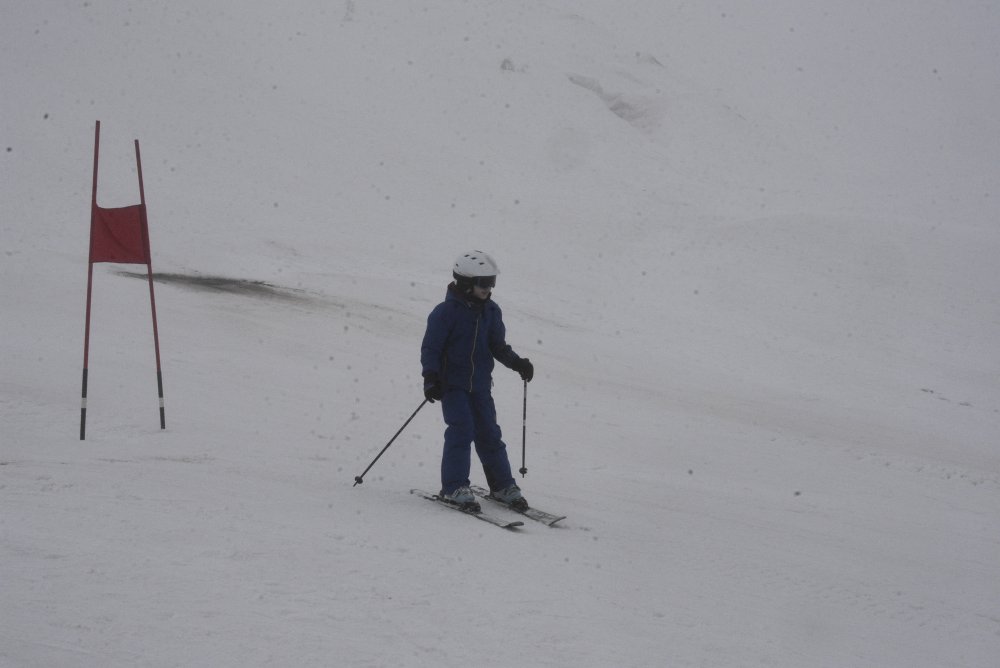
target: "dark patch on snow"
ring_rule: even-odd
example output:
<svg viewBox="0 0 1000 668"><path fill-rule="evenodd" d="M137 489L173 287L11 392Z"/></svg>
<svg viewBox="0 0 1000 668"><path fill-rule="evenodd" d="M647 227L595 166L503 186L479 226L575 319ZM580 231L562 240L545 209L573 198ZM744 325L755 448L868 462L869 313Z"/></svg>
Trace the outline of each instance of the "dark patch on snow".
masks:
<svg viewBox="0 0 1000 668"><path fill-rule="evenodd" d="M207 275L172 273L153 273L153 280L159 283L173 284L193 290L281 300L286 301L306 301L307 299L303 291L278 286L262 281ZM144 273L125 271L118 271L119 275L131 278L146 279L148 275Z"/></svg>

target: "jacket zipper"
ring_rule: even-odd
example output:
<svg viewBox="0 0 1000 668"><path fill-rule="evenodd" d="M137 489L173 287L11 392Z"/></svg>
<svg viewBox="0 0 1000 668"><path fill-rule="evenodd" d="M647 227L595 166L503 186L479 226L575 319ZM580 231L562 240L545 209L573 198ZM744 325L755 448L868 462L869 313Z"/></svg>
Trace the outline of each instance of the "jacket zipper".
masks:
<svg viewBox="0 0 1000 668"><path fill-rule="evenodd" d="M469 387L469 392L473 392L473 385L475 370L475 364L474 357L478 340L478 330L479 328L481 315L477 314L472 348L470 355L470 363L471 369Z"/></svg>

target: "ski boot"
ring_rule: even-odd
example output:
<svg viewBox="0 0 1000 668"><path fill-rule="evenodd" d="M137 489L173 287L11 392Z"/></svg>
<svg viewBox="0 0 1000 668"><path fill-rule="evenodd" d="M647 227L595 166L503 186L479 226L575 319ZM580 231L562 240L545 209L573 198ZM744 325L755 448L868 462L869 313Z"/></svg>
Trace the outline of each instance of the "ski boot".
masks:
<svg viewBox="0 0 1000 668"><path fill-rule="evenodd" d="M456 489L450 494L440 493L442 499L457 506L464 511L469 512L481 512L481 506L476 500L475 496L468 486L463 486Z"/></svg>
<svg viewBox="0 0 1000 668"><path fill-rule="evenodd" d="M522 494L520 488L515 484L501 490L496 490L491 492L491 496L500 502L509 506L514 510L520 512L527 510L529 506L527 501Z"/></svg>

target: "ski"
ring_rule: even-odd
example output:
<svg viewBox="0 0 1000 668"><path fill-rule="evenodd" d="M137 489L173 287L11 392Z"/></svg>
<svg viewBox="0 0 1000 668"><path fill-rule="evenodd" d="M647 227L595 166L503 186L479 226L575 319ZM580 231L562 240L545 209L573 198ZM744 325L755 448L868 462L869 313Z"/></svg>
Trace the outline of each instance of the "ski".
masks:
<svg viewBox="0 0 1000 668"><path fill-rule="evenodd" d="M488 489L477 486L470 486L473 493L480 497L501 505L512 511L551 527L561 520L565 519L566 515L557 515L532 507L524 511L516 510L508 504L493 497Z"/></svg>
<svg viewBox="0 0 1000 668"><path fill-rule="evenodd" d="M442 498L437 494L418 489L410 489L411 493L455 511L471 516L496 526L507 529L513 529L517 527L523 526L523 522L517 520L513 521L506 520L478 511L466 510L457 505Z"/></svg>

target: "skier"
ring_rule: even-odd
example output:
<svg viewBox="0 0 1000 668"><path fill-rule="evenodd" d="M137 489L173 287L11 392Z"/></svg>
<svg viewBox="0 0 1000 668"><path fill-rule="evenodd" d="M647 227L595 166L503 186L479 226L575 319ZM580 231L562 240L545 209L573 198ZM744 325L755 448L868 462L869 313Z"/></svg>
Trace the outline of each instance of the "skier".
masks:
<svg viewBox="0 0 1000 668"><path fill-rule="evenodd" d="M479 506L470 488L471 446L474 442L492 496L518 510L527 510L528 504L514 480L491 393L494 360L516 371L526 383L533 378L533 367L529 359L519 357L506 342L501 309L490 297L499 271L493 258L481 251L470 251L458 257L453 266L453 282L448 286L445 301L436 306L429 316L421 350L421 359L425 398L432 403L440 399L446 425L441 470L441 497L464 508L478 511Z"/></svg>

